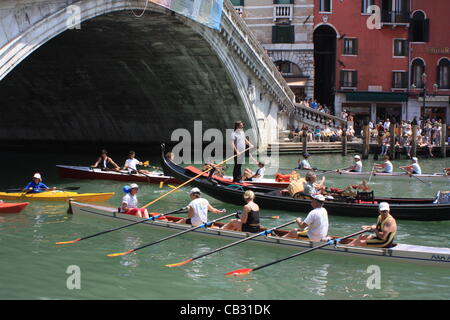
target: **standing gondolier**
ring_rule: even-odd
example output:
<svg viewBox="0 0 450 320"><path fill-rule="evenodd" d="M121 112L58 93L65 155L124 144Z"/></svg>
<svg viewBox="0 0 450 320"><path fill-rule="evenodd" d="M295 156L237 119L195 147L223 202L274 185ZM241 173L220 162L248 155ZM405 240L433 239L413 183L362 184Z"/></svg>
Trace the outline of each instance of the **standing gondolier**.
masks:
<svg viewBox="0 0 450 320"><path fill-rule="evenodd" d="M242 179L242 165L245 159L245 153L243 152L246 148L246 146L253 147L246 137L243 129L244 125L242 121L236 121L235 123L234 130L231 135L231 144L235 155L238 154L234 159L233 178L233 182L240 182Z"/></svg>

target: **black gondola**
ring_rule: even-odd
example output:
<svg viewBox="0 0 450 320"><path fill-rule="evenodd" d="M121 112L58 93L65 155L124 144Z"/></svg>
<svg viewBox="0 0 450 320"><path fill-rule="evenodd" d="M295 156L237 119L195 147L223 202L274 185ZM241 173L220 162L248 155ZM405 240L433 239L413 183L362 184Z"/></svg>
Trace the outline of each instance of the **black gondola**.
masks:
<svg viewBox="0 0 450 320"><path fill-rule="evenodd" d="M375 218L378 214L378 203L384 201L389 203L391 208L391 214L398 219L428 221L435 221L450 220L450 203L434 203L436 198L420 198L416 199L408 198L395 198L375 197L368 203L363 203L332 200L326 201L325 206L330 215L335 215L355 217L368 217ZM225 185L205 177L198 177L190 183L199 188L207 194L221 201L237 205L244 205L243 193L247 190L251 190L255 192L257 203L264 209L281 210L308 213L311 209L310 200L306 199L295 199L291 197L281 195L279 190L270 188L249 186L238 186L238 188ZM177 165L165 157L165 147L162 143L162 167L165 174L173 177L180 181L186 181L196 176L192 172Z"/></svg>

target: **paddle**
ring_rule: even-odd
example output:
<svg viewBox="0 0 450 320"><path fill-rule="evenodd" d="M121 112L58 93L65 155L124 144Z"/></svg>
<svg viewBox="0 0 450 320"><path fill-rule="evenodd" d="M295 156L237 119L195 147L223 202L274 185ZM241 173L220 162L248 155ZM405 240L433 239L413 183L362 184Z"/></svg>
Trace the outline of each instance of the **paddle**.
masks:
<svg viewBox="0 0 450 320"><path fill-rule="evenodd" d="M67 191L77 190L81 188L79 187L68 187L64 188L60 188L52 189L53 188L46 189L44 190L49 191L54 190ZM9 193L13 193L22 192L27 193L31 190L26 190L25 192L23 188L18 188L16 189L7 189L6 192Z"/></svg>
<svg viewBox="0 0 450 320"><path fill-rule="evenodd" d="M214 168L212 167L211 167L206 170L200 173L181 184L175 188L166 193L162 195L156 199L143 206L143 208L145 208L153 204L167 196L174 192L180 188L188 184L192 181L210 171ZM218 164L219 165L223 164L241 154L252 148L253 147L249 147L249 148L237 153L225 160Z"/></svg>
<svg viewBox="0 0 450 320"><path fill-rule="evenodd" d="M371 179L374 172L375 166L375 164L374 164L371 171L371 175L370 173L368 184L370 184Z"/></svg>
<svg viewBox="0 0 450 320"><path fill-rule="evenodd" d="M431 182L426 183L425 181L424 183L424 181L413 174L408 172L409 171L406 171L407 170L403 168L399 168L405 171L406 173L407 174L410 176L414 177L415 178L421 182L429 187L431 187Z"/></svg>
<svg viewBox="0 0 450 320"><path fill-rule="evenodd" d="M280 262L282 262L295 257L305 254L332 244L336 244L345 239L350 238L363 233L370 231L371 230L362 230L344 237L330 240L316 247L311 248L307 250L299 252L285 258L280 259L266 264L255 268L248 268L240 269L230 272L229 272L224 275L232 275L236 276L241 275L245 275L250 273L264 268Z"/></svg>
<svg viewBox="0 0 450 320"><path fill-rule="evenodd" d="M148 247L162 242L176 237L189 232L196 230L200 228L206 228L211 225L218 221L223 220L232 216L236 215L236 213L232 213L223 217L204 223L196 227L190 228L166 237L145 245L132 249L129 250L125 252L109 254L106 256L113 257L126 255L128 254L139 250Z"/></svg>
<svg viewBox="0 0 450 320"><path fill-rule="evenodd" d="M151 221L170 214L181 213L179 212L187 208L185 207L166 213L155 216L150 217L147 219L142 220L135 222L122 226L107 230L87 236L70 241L58 242L55 243L57 244L69 244L84 240L91 238L111 232L126 228L135 225L146 222L147 221Z"/></svg>
<svg viewBox="0 0 450 320"><path fill-rule="evenodd" d="M227 245L211 251L200 255L189 259L179 263L171 264L167 264L166 267L178 267L186 264L190 262L201 258L220 251L239 244L250 240L263 235L267 235L271 234L274 230L281 228L290 224L294 223L296 220L291 221L273 228L260 232L256 234L243 239L239 240Z"/></svg>

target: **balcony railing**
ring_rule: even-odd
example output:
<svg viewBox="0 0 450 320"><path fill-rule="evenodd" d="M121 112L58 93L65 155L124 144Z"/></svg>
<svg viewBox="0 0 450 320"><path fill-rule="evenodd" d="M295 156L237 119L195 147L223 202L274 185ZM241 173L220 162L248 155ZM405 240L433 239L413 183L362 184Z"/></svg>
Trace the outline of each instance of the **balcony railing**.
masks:
<svg viewBox="0 0 450 320"><path fill-rule="evenodd" d="M356 88L357 86L357 81L340 81L340 87L343 88Z"/></svg>
<svg viewBox="0 0 450 320"><path fill-rule="evenodd" d="M311 123L323 125L326 125L332 128L336 128L338 127L345 128L347 125L347 121L341 118L328 114L318 111L306 106L302 103L296 103L295 106L294 117L295 119L304 123Z"/></svg>
<svg viewBox="0 0 450 320"><path fill-rule="evenodd" d="M409 12L405 11L382 11L382 13L381 20L382 24L392 25L393 24L408 24L410 20L409 16Z"/></svg>
<svg viewBox="0 0 450 320"><path fill-rule="evenodd" d="M291 4L289 5L283 4L279 5L274 5L273 12L273 21L275 21L278 19L289 19L291 22L293 18L293 5Z"/></svg>

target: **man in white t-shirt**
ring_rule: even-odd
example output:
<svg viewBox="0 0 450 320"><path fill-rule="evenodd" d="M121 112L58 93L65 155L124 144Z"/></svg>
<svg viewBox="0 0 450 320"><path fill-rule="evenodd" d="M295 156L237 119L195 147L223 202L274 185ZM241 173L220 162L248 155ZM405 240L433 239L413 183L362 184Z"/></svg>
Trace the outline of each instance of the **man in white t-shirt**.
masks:
<svg viewBox="0 0 450 320"><path fill-rule="evenodd" d="M139 160L135 158L135 153L134 151L130 151L129 153L129 157L125 162L123 169L128 171L131 173L137 173L137 172L145 174L149 174L150 172L146 170L139 170L137 169L137 165L143 165L143 163L139 161Z"/></svg>
<svg viewBox="0 0 450 320"><path fill-rule="evenodd" d="M314 170L310 164L308 160L308 159L310 156L310 154L306 152L302 154L304 155L302 156L305 158L298 163L298 167L295 169L304 170Z"/></svg>
<svg viewBox="0 0 450 320"><path fill-rule="evenodd" d="M309 213L303 222L300 217L296 221L301 230L297 229L292 230L287 234L282 237L291 238L297 238L306 234L309 240L318 242L319 241L326 241L328 232L329 224L327 210L323 206L325 201L325 197L319 194L313 197L310 205L314 208Z"/></svg>
<svg viewBox="0 0 450 320"><path fill-rule="evenodd" d="M242 171L241 169L245 159L245 152L242 152L246 149L246 145L252 147L251 143L246 139L245 133L243 129L244 125L242 121L236 121L235 124L234 130L231 135L231 145L233 149L235 155L240 154L234 158L233 179L234 182L241 182L242 178Z"/></svg>
<svg viewBox="0 0 450 320"><path fill-rule="evenodd" d="M213 213L220 214L227 212L225 209L220 210L213 207L209 204L208 200L201 198L201 192L199 188L194 187L190 192L190 197L192 201L188 204L188 217L181 219L176 223L183 223L190 224L193 226L198 226L204 223L208 222L208 211Z"/></svg>
<svg viewBox="0 0 450 320"><path fill-rule="evenodd" d="M354 163L352 166L342 169L342 171L346 171L347 170L350 172L362 172L362 163L361 159L359 155L355 155L354 158Z"/></svg>
<svg viewBox="0 0 450 320"><path fill-rule="evenodd" d="M418 162L418 158L416 157L412 157L412 162L410 165L406 166L400 166L399 168L404 170L409 174L422 174L421 168Z"/></svg>

